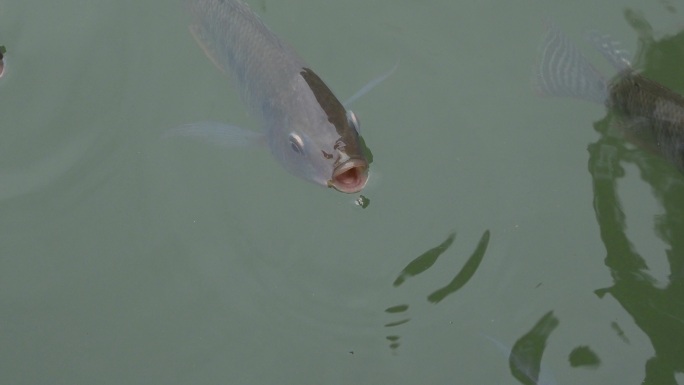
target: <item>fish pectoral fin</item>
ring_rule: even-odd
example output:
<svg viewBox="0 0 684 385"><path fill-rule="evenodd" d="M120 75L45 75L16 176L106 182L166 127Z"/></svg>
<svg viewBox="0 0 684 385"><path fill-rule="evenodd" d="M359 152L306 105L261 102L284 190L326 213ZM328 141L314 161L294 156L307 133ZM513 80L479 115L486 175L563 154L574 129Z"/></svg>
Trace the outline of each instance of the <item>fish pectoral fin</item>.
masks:
<svg viewBox="0 0 684 385"><path fill-rule="evenodd" d="M348 108L356 100L370 91L390 76L398 68L399 64L399 58L394 66L384 73L373 79L365 85L343 103L343 107Z"/></svg>
<svg viewBox="0 0 684 385"><path fill-rule="evenodd" d="M181 126L170 130L163 134L163 138L182 137L186 137L201 140L208 143L228 147L241 147L261 145L265 143L264 134L232 125L225 124L218 122L206 121L187 124Z"/></svg>
<svg viewBox="0 0 684 385"><path fill-rule="evenodd" d="M208 39L203 38L203 36L199 26L195 25L190 25L189 30L191 34L197 43L206 55L210 60L222 73L226 74L226 70L220 65L216 58L214 52L216 51L211 47L209 46Z"/></svg>

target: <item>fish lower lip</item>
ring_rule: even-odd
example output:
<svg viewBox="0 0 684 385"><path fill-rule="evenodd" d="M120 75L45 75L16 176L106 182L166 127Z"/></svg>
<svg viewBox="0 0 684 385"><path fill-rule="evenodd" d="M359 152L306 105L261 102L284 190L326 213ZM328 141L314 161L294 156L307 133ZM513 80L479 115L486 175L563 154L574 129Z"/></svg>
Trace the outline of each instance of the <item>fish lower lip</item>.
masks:
<svg viewBox="0 0 684 385"><path fill-rule="evenodd" d="M368 179L368 165L366 161L362 159L351 159L335 168L333 172L332 178L328 183L330 188L332 187L341 192L348 193L355 193L363 189Z"/></svg>

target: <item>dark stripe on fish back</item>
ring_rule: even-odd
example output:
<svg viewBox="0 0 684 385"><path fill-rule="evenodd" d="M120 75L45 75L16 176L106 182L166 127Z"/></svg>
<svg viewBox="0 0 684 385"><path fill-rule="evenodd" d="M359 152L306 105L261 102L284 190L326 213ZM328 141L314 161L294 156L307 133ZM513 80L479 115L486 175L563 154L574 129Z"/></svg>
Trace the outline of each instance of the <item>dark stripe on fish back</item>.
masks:
<svg viewBox="0 0 684 385"><path fill-rule="evenodd" d="M303 68L300 74L308 84L317 101L328 117L328 121L335 126L337 133L339 134L347 152L352 158L356 154L360 155L361 153L357 145L358 141L358 134L355 129L351 128L348 122L345 108L343 106L324 82L310 68Z"/></svg>

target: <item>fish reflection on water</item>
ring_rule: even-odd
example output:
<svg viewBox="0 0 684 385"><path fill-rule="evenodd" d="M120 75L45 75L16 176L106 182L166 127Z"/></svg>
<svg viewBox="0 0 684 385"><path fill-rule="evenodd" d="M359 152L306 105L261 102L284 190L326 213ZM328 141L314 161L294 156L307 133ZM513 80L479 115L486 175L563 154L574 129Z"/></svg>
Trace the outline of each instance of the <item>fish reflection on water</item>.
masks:
<svg viewBox="0 0 684 385"><path fill-rule="evenodd" d="M306 180L347 193L359 192L367 183L369 166L359 134L358 120L352 112L347 110L317 74L307 66L294 49L274 34L247 5L238 0L183 0L193 19L192 34L215 65L229 75L236 84L244 101L252 115L260 120L263 130L262 134L215 122L205 122L187 125L177 130L173 134L203 138L214 142L232 145L266 142L275 158L291 173Z"/></svg>
<svg viewBox="0 0 684 385"><path fill-rule="evenodd" d="M511 373L520 383L527 385L555 385L556 381L551 371L542 364L542 357L546 347L546 343L550 335L559 324L559 320L555 316L552 311L549 311L537 321L530 331L525 334L516 341L512 348L510 348L496 339L483 333L482 336L492 342L500 351L508 356Z"/></svg>
<svg viewBox="0 0 684 385"><path fill-rule="evenodd" d="M617 42L604 35L594 32L589 35L589 40L610 63L618 70L618 74L609 82L590 65L588 61L559 29L550 25L542 43L536 83L537 90L544 95L575 97L605 104L610 111L615 114L620 129L624 134L625 138L644 149L661 156L679 169L684 174L684 97L664 86L641 75L631 65L631 60Z"/></svg>
<svg viewBox="0 0 684 385"><path fill-rule="evenodd" d="M504 344L498 340L486 334L481 335L496 346L498 350L508 358L509 362L509 366L513 372L517 375L516 379L522 384L543 385L558 385L552 372L535 358L530 356L526 351L518 351Z"/></svg>

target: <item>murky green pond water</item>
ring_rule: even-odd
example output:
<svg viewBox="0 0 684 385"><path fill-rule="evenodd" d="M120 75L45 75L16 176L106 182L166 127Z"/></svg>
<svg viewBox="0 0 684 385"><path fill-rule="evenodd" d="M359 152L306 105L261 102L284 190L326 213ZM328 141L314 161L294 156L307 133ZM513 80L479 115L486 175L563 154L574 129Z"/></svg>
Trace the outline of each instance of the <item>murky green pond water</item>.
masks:
<svg viewBox="0 0 684 385"><path fill-rule="evenodd" d="M599 29L622 41L644 73L682 93L683 3L623 0L597 6L595 1L374 1L255 0L248 2L272 29L289 41L343 100L400 60L396 73L352 105L373 158L370 184L362 193L371 202L365 210L353 203L359 196L341 194L291 177L262 149L228 149L192 141L163 139L165 131L189 122L214 119L256 129L229 81L207 60L188 32L188 16L177 1L84 1L38 2L0 0L0 45L6 46L6 73L0 80L0 384L639 384L684 384L684 177L664 162L608 133L605 107L577 100L538 97L529 84L545 22L553 21L569 35L598 69L610 76L612 68L581 39L586 30ZM624 16L629 8L638 18Z"/></svg>

